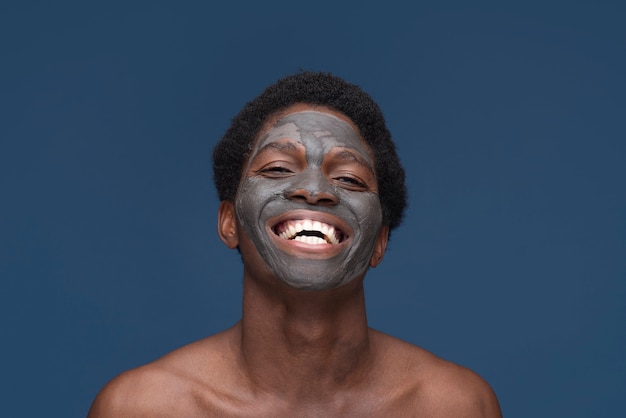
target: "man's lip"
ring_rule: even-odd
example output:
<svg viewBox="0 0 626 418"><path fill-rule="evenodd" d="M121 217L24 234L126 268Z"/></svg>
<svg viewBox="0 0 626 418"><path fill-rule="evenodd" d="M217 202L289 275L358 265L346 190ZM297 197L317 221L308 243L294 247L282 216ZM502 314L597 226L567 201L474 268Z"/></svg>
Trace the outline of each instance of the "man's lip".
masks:
<svg viewBox="0 0 626 418"><path fill-rule="evenodd" d="M278 248L288 253L306 258L327 258L337 254L346 246L348 245L353 233L352 229L342 220L336 216L323 212L313 211L301 209L289 211L268 220L266 226L266 231ZM290 220L305 220L318 221L332 226L342 232L344 237L341 243L333 245L329 244L308 244L293 240L286 240L281 238L275 234L274 228L281 223Z"/></svg>

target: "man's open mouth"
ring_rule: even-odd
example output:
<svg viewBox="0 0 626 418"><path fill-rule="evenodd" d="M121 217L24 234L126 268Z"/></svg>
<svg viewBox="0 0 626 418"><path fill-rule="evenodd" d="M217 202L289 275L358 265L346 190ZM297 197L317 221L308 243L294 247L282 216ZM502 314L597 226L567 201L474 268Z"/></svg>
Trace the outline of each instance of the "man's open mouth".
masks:
<svg viewBox="0 0 626 418"><path fill-rule="evenodd" d="M345 234L337 228L331 225L322 222L305 219L289 220L278 223L273 229L274 233L284 240L294 240L310 244L325 244L336 245L342 242L345 238Z"/></svg>

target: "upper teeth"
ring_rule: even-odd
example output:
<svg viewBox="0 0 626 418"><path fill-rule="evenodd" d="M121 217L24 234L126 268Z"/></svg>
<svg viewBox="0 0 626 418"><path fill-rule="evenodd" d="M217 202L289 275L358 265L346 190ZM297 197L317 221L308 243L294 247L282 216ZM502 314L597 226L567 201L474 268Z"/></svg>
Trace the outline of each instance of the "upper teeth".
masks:
<svg viewBox="0 0 626 418"><path fill-rule="evenodd" d="M279 225L279 231L276 231L280 237L287 240L292 239L311 244L338 244L339 240L337 232L333 226L318 221L306 220L290 220ZM303 231L312 232L316 232L324 236L324 238L313 235L297 235Z"/></svg>

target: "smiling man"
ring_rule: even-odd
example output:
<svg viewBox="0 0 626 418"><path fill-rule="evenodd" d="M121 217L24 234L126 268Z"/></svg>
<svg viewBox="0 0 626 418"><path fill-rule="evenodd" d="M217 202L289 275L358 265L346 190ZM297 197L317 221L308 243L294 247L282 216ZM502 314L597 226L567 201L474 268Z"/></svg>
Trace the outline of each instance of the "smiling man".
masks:
<svg viewBox="0 0 626 418"><path fill-rule="evenodd" d="M443 360L422 349L372 329L367 326L363 282L367 270L382 262L391 230L400 224L406 201L403 170L379 108L360 88L329 74L303 72L278 81L242 109L214 151L214 177L221 201L218 218L218 234L227 247L240 250L244 278L242 319L230 329L177 350L156 361L116 377L98 394L89 417L204 417L209 416L268 417L501 417L498 404L490 387L475 373Z"/></svg>

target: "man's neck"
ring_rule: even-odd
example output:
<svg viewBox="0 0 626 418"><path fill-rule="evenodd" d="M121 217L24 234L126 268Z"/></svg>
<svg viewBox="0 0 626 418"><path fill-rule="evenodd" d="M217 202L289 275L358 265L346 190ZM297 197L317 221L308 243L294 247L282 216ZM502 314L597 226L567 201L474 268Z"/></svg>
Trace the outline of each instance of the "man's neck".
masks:
<svg viewBox="0 0 626 418"><path fill-rule="evenodd" d="M373 363L365 311L364 292L361 279L331 291L303 291L291 288L281 283L270 285L245 277L244 284L243 315L241 325L241 353L242 365L254 389L263 392L279 393L289 400L302 401L328 399L334 397L338 388L348 391L366 383Z"/></svg>

